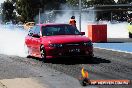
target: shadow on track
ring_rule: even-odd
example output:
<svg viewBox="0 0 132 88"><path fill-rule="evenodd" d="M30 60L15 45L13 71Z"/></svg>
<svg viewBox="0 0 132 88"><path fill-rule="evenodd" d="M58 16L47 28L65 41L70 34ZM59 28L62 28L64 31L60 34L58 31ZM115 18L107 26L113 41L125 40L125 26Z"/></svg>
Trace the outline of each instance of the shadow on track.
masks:
<svg viewBox="0 0 132 88"><path fill-rule="evenodd" d="M69 58L55 58L46 60L44 63L48 63L57 64L62 64L69 65L82 64L94 64L107 63L112 63L110 62L112 61L101 58L97 57L89 58L77 58L73 57L75 58L71 57ZM40 58L36 58L32 57L34 59L40 60L41 62Z"/></svg>

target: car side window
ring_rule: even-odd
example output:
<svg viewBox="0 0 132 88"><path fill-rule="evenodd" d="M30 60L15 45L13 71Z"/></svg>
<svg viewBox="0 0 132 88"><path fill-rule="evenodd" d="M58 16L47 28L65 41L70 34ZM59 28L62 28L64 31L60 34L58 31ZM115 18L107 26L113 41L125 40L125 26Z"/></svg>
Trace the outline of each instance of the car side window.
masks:
<svg viewBox="0 0 132 88"><path fill-rule="evenodd" d="M31 36L33 35L35 30L36 26L35 26L29 30L28 35Z"/></svg>
<svg viewBox="0 0 132 88"><path fill-rule="evenodd" d="M31 36L34 34L40 35L40 26L35 26L29 30L28 35Z"/></svg>
<svg viewBox="0 0 132 88"><path fill-rule="evenodd" d="M40 26L36 26L34 33L35 32L34 34L40 35L40 31L41 27Z"/></svg>
<svg viewBox="0 0 132 88"><path fill-rule="evenodd" d="M48 36L57 35L60 29L60 28L50 26L48 27L42 27L42 35L44 36Z"/></svg>

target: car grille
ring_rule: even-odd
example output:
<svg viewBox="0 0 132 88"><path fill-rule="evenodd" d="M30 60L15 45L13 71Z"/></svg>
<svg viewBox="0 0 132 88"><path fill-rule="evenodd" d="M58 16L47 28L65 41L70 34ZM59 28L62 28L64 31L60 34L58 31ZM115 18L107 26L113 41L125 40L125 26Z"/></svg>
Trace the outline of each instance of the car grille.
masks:
<svg viewBox="0 0 132 88"><path fill-rule="evenodd" d="M63 44L63 47L65 50L63 54L66 56L74 56L81 55L85 55L85 51L81 49L83 45L83 43L81 42L77 42L79 43L71 43Z"/></svg>
<svg viewBox="0 0 132 88"><path fill-rule="evenodd" d="M82 46L84 44L80 43L70 43L68 44L63 44L64 47L77 46Z"/></svg>

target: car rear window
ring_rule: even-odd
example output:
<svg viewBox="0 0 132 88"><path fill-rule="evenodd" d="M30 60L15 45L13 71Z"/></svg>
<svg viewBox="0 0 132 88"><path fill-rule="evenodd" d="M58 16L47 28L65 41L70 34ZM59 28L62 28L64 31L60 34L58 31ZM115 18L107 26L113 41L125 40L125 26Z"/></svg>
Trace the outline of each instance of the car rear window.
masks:
<svg viewBox="0 0 132 88"><path fill-rule="evenodd" d="M42 34L43 36L47 36L60 35L76 35L81 33L77 30L77 28L70 25L46 25L48 26L43 26L42 29Z"/></svg>

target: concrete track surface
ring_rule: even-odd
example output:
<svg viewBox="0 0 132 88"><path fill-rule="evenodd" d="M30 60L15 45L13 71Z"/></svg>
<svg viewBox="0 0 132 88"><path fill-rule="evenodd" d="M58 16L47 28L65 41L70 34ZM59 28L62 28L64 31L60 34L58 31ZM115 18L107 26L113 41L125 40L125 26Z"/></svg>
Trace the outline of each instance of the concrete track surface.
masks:
<svg viewBox="0 0 132 88"><path fill-rule="evenodd" d="M87 58L77 58L73 57L67 58L63 58L48 60L47 62L43 63L37 58L26 58L15 56L0 55L0 88L83 88L81 85L80 84L78 80L81 76L81 70L83 66L84 68L84 69L88 71L89 75L89 77L91 80L96 79L125 79L132 80L132 54L117 52L113 51L94 48L94 53L95 55L93 59L91 60ZM84 88L132 88L132 83L129 85L89 85L85 87Z"/></svg>

